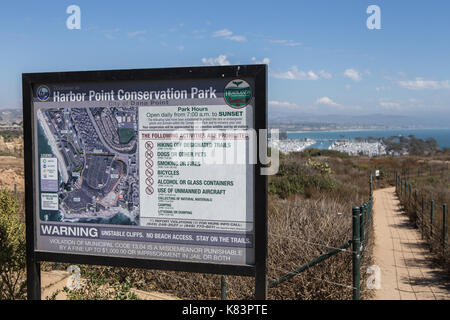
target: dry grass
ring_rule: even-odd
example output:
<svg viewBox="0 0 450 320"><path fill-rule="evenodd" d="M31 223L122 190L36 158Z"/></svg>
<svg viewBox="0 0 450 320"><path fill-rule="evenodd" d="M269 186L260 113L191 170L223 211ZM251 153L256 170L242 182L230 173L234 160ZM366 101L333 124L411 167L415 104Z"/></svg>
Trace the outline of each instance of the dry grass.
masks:
<svg viewBox="0 0 450 320"><path fill-rule="evenodd" d="M438 263L442 265L448 270L450 270L450 247L449 249L450 230L449 226L450 222L448 205L450 198L450 173L446 163L434 163L430 174L430 170L422 171L422 176L417 176L418 171L414 169L414 173L407 180L407 188L400 197L401 202L412 222L416 224L420 231L422 230L422 218L423 220L424 239L430 244L430 247ZM446 222L447 228L445 233L444 226L443 204L447 204L447 217ZM431 220L431 200L434 200L434 208L433 223ZM422 197L424 200L424 211L422 216ZM411 183L411 197L409 193L409 186ZM446 241L444 247L444 232ZM418 167L424 163L419 162Z"/></svg>
<svg viewBox="0 0 450 320"><path fill-rule="evenodd" d="M325 185L306 182L308 186L301 193L291 194L285 199L272 194L269 198L268 227L269 231L268 254L268 277L270 282L331 250L351 239L352 235L351 220L351 208L368 200L369 190L368 177L370 168L361 166L357 158L322 157L314 158L314 163L328 164L331 171L311 168L307 158L295 154L282 160L284 163L312 176L322 175L326 175L325 181L332 182L332 188L320 189ZM328 299L333 300L352 299L352 258L350 250L341 252L325 261L269 290L269 299L296 299L309 300ZM115 281L132 283L138 289L159 291L187 299L220 299L220 276L212 275L162 271L149 271L100 267L95 267L102 277ZM242 299L251 298L254 286L254 279L249 277L227 276L227 290L229 299ZM364 271L371 261L369 246L361 271L364 279ZM367 297L370 293L363 290L363 296ZM88 270L93 271L94 267L89 267Z"/></svg>
<svg viewBox="0 0 450 320"><path fill-rule="evenodd" d="M318 200L307 200L299 201L300 207L293 206L291 202L287 201L269 205L269 239L268 274L269 282L276 280L285 273L293 270L351 239L351 215L346 205L323 198ZM351 299L353 291L348 287L352 285L352 257L350 251L340 253L283 283L276 287L269 290L269 299L296 299L307 300L328 299L332 300ZM168 293L184 299L220 299L220 276L214 275L161 271L147 271L122 268L89 267L90 272L94 268L105 278L115 281L132 283L138 289ZM233 276L227 276L228 299L238 299L251 298L254 286L253 278ZM370 265L370 255L366 260L364 266ZM366 267L362 267L363 275Z"/></svg>
<svg viewBox="0 0 450 320"><path fill-rule="evenodd" d="M351 210L353 206L360 205L369 199L369 172L381 164L369 158L326 156L314 157L312 162L301 154L293 154L282 160L283 164L299 170L293 174L301 175L306 174L306 180L302 178L303 183L301 192L290 194L284 198L274 195L269 195L268 227L269 231L268 254L268 277L270 282L276 280L285 273L293 270L351 239L352 235L351 220ZM183 299L220 299L220 275L213 275L163 271L151 271L132 269L86 266L81 268L85 276L94 271L101 277L112 283L129 283L137 289L168 293ZM296 299L309 300L328 299L333 300L352 299L352 256L349 248L347 252L341 252L325 261L269 290L269 299ZM254 279L250 277L227 276L228 299L243 299L253 296ZM369 245L361 272L364 284L365 270L371 262L371 249ZM66 264L45 263L43 269L66 268ZM363 297L368 297L370 292L363 290ZM378 183L387 183L383 179Z"/></svg>

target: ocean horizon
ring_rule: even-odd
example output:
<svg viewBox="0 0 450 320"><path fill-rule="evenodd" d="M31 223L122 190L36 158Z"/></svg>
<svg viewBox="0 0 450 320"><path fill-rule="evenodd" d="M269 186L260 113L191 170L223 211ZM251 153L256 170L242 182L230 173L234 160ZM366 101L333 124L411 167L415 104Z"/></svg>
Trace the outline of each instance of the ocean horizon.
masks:
<svg viewBox="0 0 450 320"><path fill-rule="evenodd" d="M450 128L444 128L442 129L374 129L364 129L346 130L338 131L334 130L320 131L287 131L287 139L304 139L325 140L327 141L319 141L309 148L327 149L334 141L341 139L350 139L360 138L367 139L368 137L381 138L387 138L393 136L408 136L412 134L417 138L423 139L434 138L437 142L439 149L450 148Z"/></svg>

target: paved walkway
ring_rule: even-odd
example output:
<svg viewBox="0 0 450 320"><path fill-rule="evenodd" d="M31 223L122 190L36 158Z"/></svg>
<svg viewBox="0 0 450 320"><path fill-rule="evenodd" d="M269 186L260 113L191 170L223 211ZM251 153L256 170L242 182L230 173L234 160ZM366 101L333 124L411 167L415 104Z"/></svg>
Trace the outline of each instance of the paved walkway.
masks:
<svg viewBox="0 0 450 320"><path fill-rule="evenodd" d="M375 237L374 256L374 263L381 268L381 289L375 291L374 299L379 300L433 300L450 299L450 282L446 280L445 272L432 263L432 257L425 242L421 240L421 233L410 222L408 217L401 210L399 202L395 194L395 188L388 188L374 191L374 233Z"/></svg>

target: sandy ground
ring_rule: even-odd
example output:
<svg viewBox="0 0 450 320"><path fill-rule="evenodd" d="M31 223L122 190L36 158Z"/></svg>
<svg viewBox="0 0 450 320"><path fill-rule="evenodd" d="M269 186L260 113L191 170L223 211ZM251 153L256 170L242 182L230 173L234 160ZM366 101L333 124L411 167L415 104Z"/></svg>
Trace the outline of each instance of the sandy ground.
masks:
<svg viewBox="0 0 450 320"><path fill-rule="evenodd" d="M429 252L429 247L421 238L420 232L410 222L408 217L401 210L399 202L395 194L395 188L387 188L374 191L375 204L374 209L374 232L375 236L374 255L374 262L381 270L381 289L375 291L374 300L450 300L450 283L444 271L432 263L432 257Z"/></svg>

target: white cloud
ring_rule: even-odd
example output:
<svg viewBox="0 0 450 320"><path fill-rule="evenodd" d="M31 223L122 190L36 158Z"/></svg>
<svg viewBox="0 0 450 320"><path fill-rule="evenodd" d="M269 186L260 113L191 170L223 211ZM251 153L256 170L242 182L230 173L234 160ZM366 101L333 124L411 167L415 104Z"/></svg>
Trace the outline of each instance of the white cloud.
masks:
<svg viewBox="0 0 450 320"><path fill-rule="evenodd" d="M276 44L280 44L286 46L294 47L295 46L299 46L302 44L293 40L269 40L269 42Z"/></svg>
<svg viewBox="0 0 450 320"><path fill-rule="evenodd" d="M333 78L331 77L333 76L329 73L323 70L321 70L320 69L319 74L322 78L329 79Z"/></svg>
<svg viewBox="0 0 450 320"><path fill-rule="evenodd" d="M185 49L183 45L179 45L181 46L177 46L177 50L182 51Z"/></svg>
<svg viewBox="0 0 450 320"><path fill-rule="evenodd" d="M344 72L344 76L351 79L352 80L356 82L361 81L362 79L361 73L354 69L346 69Z"/></svg>
<svg viewBox="0 0 450 320"><path fill-rule="evenodd" d="M219 30L213 33L213 37L227 37L232 35L233 33L233 32L227 29L221 29L223 30Z"/></svg>
<svg viewBox="0 0 450 320"><path fill-rule="evenodd" d="M148 32L145 30L140 30L132 32L131 32L127 34L129 38L133 38L137 36L141 36L146 34Z"/></svg>
<svg viewBox="0 0 450 320"><path fill-rule="evenodd" d="M287 110L296 111L313 111L314 109L313 107L309 106L301 106L295 103L284 101L279 101L273 100L268 102L269 106L269 108L274 109L278 112L279 111Z"/></svg>
<svg viewBox="0 0 450 320"><path fill-rule="evenodd" d="M328 97L323 97L318 99L317 99L315 103L316 104L322 104L332 106L339 106L339 104L335 102L331 99Z"/></svg>
<svg viewBox="0 0 450 320"><path fill-rule="evenodd" d="M234 35L232 31L228 29L224 29L216 31L215 31L212 36L215 37L223 38L229 40L240 42L244 42L247 41L246 37L242 35Z"/></svg>
<svg viewBox="0 0 450 320"><path fill-rule="evenodd" d="M219 55L218 57L214 58L202 58L201 60L204 64L213 66L216 65L222 66L226 65L230 65L230 63L227 59L227 56L225 55Z"/></svg>
<svg viewBox="0 0 450 320"><path fill-rule="evenodd" d="M450 89L450 82L449 80L441 81L430 80L426 80L423 78L418 77L413 80L408 80L398 81L398 84L402 87L411 90L431 90Z"/></svg>
<svg viewBox="0 0 450 320"><path fill-rule="evenodd" d="M332 76L328 73L322 70L317 73L313 71L307 71L299 70L297 66L292 66L289 71L283 72L272 72L272 74L271 74L274 78L292 80L318 80L321 78L330 79Z"/></svg>
<svg viewBox="0 0 450 320"><path fill-rule="evenodd" d="M268 64L270 63L270 59L266 57L266 58L261 59L263 60L257 60L256 57L252 57L251 59L252 63L257 64Z"/></svg>
<svg viewBox="0 0 450 320"><path fill-rule="evenodd" d="M116 39L119 35L121 30L118 28L117 28L110 30L105 30L101 32L104 34L107 39L112 40Z"/></svg>
<svg viewBox="0 0 450 320"><path fill-rule="evenodd" d="M280 101L272 100L274 101L269 101L269 105L271 106L282 107L297 107L297 105L293 103L284 101Z"/></svg>
<svg viewBox="0 0 450 320"><path fill-rule="evenodd" d="M401 107L400 103L385 101L381 101L380 104L381 107L385 109L399 109Z"/></svg>
<svg viewBox="0 0 450 320"><path fill-rule="evenodd" d="M377 87L374 89L378 92L391 90L391 87L390 86L386 86L382 85L383 86Z"/></svg>
<svg viewBox="0 0 450 320"><path fill-rule="evenodd" d="M246 37L241 35L236 35L234 36L226 37L226 39L239 42L243 42L247 41Z"/></svg>

